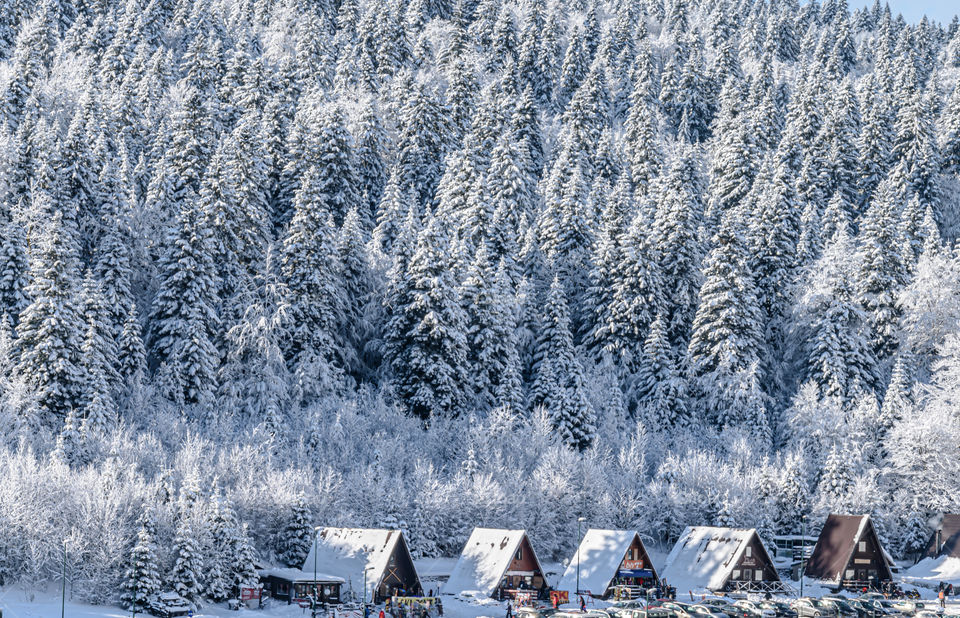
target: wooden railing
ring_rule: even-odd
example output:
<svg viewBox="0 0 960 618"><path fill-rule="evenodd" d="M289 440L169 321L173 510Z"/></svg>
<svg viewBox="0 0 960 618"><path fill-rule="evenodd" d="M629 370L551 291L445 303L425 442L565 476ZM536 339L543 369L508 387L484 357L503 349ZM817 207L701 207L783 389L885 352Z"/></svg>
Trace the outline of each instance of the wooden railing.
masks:
<svg viewBox="0 0 960 618"><path fill-rule="evenodd" d="M725 590L729 592L749 592L753 593L760 592L768 592L772 593L793 595L797 591L791 586L781 581L740 581L734 580L727 583Z"/></svg>

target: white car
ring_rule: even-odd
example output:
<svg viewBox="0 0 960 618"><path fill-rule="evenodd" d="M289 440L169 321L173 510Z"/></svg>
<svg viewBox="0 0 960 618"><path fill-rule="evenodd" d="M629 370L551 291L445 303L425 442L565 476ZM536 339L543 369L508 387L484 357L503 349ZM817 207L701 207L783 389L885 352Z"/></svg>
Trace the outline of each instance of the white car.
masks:
<svg viewBox="0 0 960 618"><path fill-rule="evenodd" d="M161 618L174 618L182 616L188 616L193 608L191 604L177 593L171 591L148 597L147 603L150 613Z"/></svg>

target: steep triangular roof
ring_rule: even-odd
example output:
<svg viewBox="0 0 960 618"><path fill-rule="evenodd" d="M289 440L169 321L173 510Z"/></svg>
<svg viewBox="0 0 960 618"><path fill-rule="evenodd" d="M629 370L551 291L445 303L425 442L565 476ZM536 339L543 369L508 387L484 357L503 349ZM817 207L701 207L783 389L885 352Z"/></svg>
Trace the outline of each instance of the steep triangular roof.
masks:
<svg viewBox="0 0 960 618"><path fill-rule="evenodd" d="M442 589L444 594L454 595L465 593L492 596L510 565L517 550L526 537L525 530L517 530L474 528L448 580ZM536 554L528 540L538 571L543 572Z"/></svg>
<svg viewBox="0 0 960 618"><path fill-rule="evenodd" d="M327 527L318 532L315 545L312 545L301 570L311 576L316 565L317 571L334 574L345 579L354 590L360 590L366 580L365 598L371 598L373 592L384 578L389 561L395 550L408 552L407 545L400 530L339 528ZM315 564L314 559L315 548L317 551Z"/></svg>
<svg viewBox="0 0 960 618"><path fill-rule="evenodd" d="M874 528L869 515L846 515L830 514L825 522L813 551L805 566L805 575L811 578L838 584L843 578L843 574L850 562L859 541L869 537L880 552L881 558L887 577L882 579L892 579L887 557Z"/></svg>
<svg viewBox="0 0 960 618"><path fill-rule="evenodd" d="M944 556L960 558L960 514L942 514L930 522L932 530L922 557L934 558Z"/></svg>
<svg viewBox="0 0 960 618"><path fill-rule="evenodd" d="M609 588L611 581L615 578L627 551L636 539L647 554L637 531L589 529L583 537L577 552L572 557L557 587L559 590L576 591L577 581L577 566L580 565L579 579L580 583L580 590L589 591L594 595L602 595ZM657 575L651 563L646 566Z"/></svg>
<svg viewBox="0 0 960 618"><path fill-rule="evenodd" d="M726 584L744 552L756 535L756 529L709 527L687 527L672 549L660 574L661 579L680 590L721 590ZM764 545L757 540L763 554L762 558L769 565L771 561Z"/></svg>

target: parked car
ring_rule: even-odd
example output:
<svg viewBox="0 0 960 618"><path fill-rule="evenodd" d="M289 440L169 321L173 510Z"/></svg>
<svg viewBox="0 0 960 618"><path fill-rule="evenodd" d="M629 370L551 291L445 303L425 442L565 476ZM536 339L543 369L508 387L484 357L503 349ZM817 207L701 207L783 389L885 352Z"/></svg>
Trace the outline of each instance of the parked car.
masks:
<svg viewBox="0 0 960 618"><path fill-rule="evenodd" d="M759 603L762 608L769 609L775 612L778 618L797 618L799 613L787 603L779 601L767 600Z"/></svg>
<svg viewBox="0 0 960 618"><path fill-rule="evenodd" d="M924 604L913 600L902 599L892 603L889 607L903 614L910 615L912 616L924 609Z"/></svg>
<svg viewBox="0 0 960 618"><path fill-rule="evenodd" d="M861 611L860 616L863 618L877 618L899 613L887 607L881 601L874 599L865 599L861 598L849 601L850 604L856 607Z"/></svg>
<svg viewBox="0 0 960 618"><path fill-rule="evenodd" d="M616 618L674 618L673 612L668 609L660 607L651 607L647 609L635 608L631 608L611 607L608 611L610 615ZM551 618L557 618L556 615Z"/></svg>
<svg viewBox="0 0 960 618"><path fill-rule="evenodd" d="M161 618L173 618L181 616L187 616L193 608L191 604L185 599L175 592L170 591L151 596L147 600L147 606L150 613Z"/></svg>
<svg viewBox="0 0 960 618"><path fill-rule="evenodd" d="M659 607L672 611L674 618L730 618L725 614L719 613L704 605L673 601L663 601L659 603Z"/></svg>
<svg viewBox="0 0 960 618"><path fill-rule="evenodd" d="M741 600L733 604L733 606L742 608L750 612L753 618L777 618L777 611L768 607L764 607L759 603L754 603L753 601Z"/></svg>
<svg viewBox="0 0 960 618"><path fill-rule="evenodd" d="M699 618L730 618L729 614L718 608L699 603L690 606L689 609L693 615Z"/></svg>
<svg viewBox="0 0 960 618"><path fill-rule="evenodd" d="M840 611L828 601L819 600L807 597L804 597L794 600L791 606L796 610L799 618L819 618L822 616L838 616Z"/></svg>
<svg viewBox="0 0 960 618"><path fill-rule="evenodd" d="M863 618L860 611L850 603L848 599L836 596L822 597L821 602L829 604L836 608L837 612L840 616L855 616L859 618Z"/></svg>
<svg viewBox="0 0 960 618"><path fill-rule="evenodd" d="M551 617L559 611L551 607L522 606L516 609L516 614L518 618L546 618Z"/></svg>

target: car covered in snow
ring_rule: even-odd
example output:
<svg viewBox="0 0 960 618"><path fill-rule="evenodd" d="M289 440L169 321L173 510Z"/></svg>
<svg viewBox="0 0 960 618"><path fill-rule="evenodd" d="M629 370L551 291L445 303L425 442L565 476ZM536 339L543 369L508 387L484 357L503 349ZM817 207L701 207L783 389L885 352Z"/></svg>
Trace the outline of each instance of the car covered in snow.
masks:
<svg viewBox="0 0 960 618"><path fill-rule="evenodd" d="M148 597L147 601L148 611L159 618L172 618L189 615L194 607L185 599L175 592L169 591Z"/></svg>

